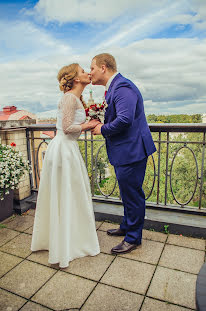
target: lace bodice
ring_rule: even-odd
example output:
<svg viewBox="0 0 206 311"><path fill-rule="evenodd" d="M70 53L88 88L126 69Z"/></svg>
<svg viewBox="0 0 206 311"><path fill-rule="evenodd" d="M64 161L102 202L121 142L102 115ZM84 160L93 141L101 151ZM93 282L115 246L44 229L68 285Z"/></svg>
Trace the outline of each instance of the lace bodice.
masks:
<svg viewBox="0 0 206 311"><path fill-rule="evenodd" d="M61 99L58 106L57 119L57 130L76 139L80 136L81 132L81 128L80 124L84 123L86 119L86 115L82 104L79 98L74 95L75 94L69 93L65 93Z"/></svg>

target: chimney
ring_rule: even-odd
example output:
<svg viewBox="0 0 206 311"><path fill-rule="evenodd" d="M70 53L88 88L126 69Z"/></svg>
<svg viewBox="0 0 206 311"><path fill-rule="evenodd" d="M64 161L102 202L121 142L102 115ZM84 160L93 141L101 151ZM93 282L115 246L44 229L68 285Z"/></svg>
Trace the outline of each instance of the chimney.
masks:
<svg viewBox="0 0 206 311"><path fill-rule="evenodd" d="M17 110L15 106L6 106L4 107L3 108L3 112L6 113L18 111Z"/></svg>

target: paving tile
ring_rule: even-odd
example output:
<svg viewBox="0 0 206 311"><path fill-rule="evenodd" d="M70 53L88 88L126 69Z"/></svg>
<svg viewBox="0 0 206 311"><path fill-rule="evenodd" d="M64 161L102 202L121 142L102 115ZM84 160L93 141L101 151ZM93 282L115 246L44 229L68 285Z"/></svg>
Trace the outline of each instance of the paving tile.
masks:
<svg viewBox="0 0 206 311"><path fill-rule="evenodd" d="M13 215L7 218L3 221L1 221L1 224L7 224L18 216L17 214L13 214Z"/></svg>
<svg viewBox="0 0 206 311"><path fill-rule="evenodd" d="M1 228L0 231L0 246L1 246L15 237L19 235L19 232L14 231L6 228Z"/></svg>
<svg viewBox="0 0 206 311"><path fill-rule="evenodd" d="M28 302L18 311L46 311L51 310L47 308L37 304L33 302Z"/></svg>
<svg viewBox="0 0 206 311"><path fill-rule="evenodd" d="M168 302L163 302L153 299L146 297L146 298L143 304L141 311L188 311L192 309L189 309L182 307L167 303Z"/></svg>
<svg viewBox="0 0 206 311"><path fill-rule="evenodd" d="M95 221L96 227L97 231L98 230L100 226L101 226L103 222L99 221Z"/></svg>
<svg viewBox="0 0 206 311"><path fill-rule="evenodd" d="M201 239L193 238L177 235L170 234L167 241L168 244L172 244L180 246L192 248L201 250L205 250L206 242L205 240Z"/></svg>
<svg viewBox="0 0 206 311"><path fill-rule="evenodd" d="M13 294L6 291L2 289L0 289L0 310L5 311L17 311L25 304L26 300Z"/></svg>
<svg viewBox="0 0 206 311"><path fill-rule="evenodd" d="M35 216L36 209L29 209L26 213L26 215Z"/></svg>
<svg viewBox="0 0 206 311"><path fill-rule="evenodd" d="M100 247L100 251L104 253L111 254L111 249L122 241L124 237L116 237L107 235L107 233L102 231L99 231L98 229L97 233L99 241Z"/></svg>
<svg viewBox="0 0 206 311"><path fill-rule="evenodd" d="M31 246L31 236L27 234L22 233L16 237L11 241L6 244L0 248L0 250L2 250L14 255L16 255L24 258L30 254L31 252L30 248Z"/></svg>
<svg viewBox="0 0 206 311"><path fill-rule="evenodd" d="M163 233L147 230L144 229L142 233L143 240L144 239L145 239L161 242L165 242L167 238L167 235Z"/></svg>
<svg viewBox="0 0 206 311"><path fill-rule="evenodd" d="M133 293L105 285L99 283L91 295L88 299L85 304L81 310L84 311L92 311L96 310L107 311L136 311L140 308L143 298L144 297L134 293Z"/></svg>
<svg viewBox="0 0 206 311"><path fill-rule="evenodd" d="M196 274L198 274L202 265L204 262L205 252L203 251L192 249L177 246L173 245L166 245L160 260L159 265L170 268L179 270Z"/></svg>
<svg viewBox="0 0 206 311"><path fill-rule="evenodd" d="M1 287L8 290L12 292L20 295L24 297L29 298L56 272L56 270L34 263L28 261L24 261L21 263L11 271L6 274L5 276L0 279L0 287Z"/></svg>
<svg viewBox="0 0 206 311"><path fill-rule="evenodd" d="M52 279L47 282L34 296L32 300L56 310L62 310L72 308L80 308L88 296L94 288L96 284L96 282L84 279L78 276L75 276L58 270L57 274L52 277Z"/></svg>
<svg viewBox="0 0 206 311"><path fill-rule="evenodd" d="M195 294L196 282L197 276L187 273L181 271L177 271L162 267L158 267L155 273L148 291L147 296L160 299L166 301L186 307L195 309Z"/></svg>
<svg viewBox="0 0 206 311"><path fill-rule="evenodd" d="M33 233L33 226L30 227L30 228L24 231L25 233L30 234L32 235Z"/></svg>
<svg viewBox="0 0 206 311"><path fill-rule="evenodd" d="M2 252L0 252L0 259L1 257L0 264L0 277L1 277L11 269L23 260L24 259L21 259L17 257L7 254L6 254Z"/></svg>
<svg viewBox="0 0 206 311"><path fill-rule="evenodd" d="M110 285L131 291L141 294L145 294L155 269L155 266L145 263L140 262L119 257L116 257L114 261L109 268L106 273L101 280L101 282Z"/></svg>
<svg viewBox="0 0 206 311"><path fill-rule="evenodd" d="M27 260L29 260L45 265L56 269L60 269L59 266L59 264L49 264L48 262L48 258L49 254L48 251L44 250L39 250L41 251L32 252L32 253L28 258L27 256Z"/></svg>
<svg viewBox="0 0 206 311"><path fill-rule="evenodd" d="M142 240L142 245L130 253L122 255L120 256L122 257L132 259L149 263L153 264L157 264L158 261L160 257L164 244L159 242L152 241L146 240Z"/></svg>
<svg viewBox="0 0 206 311"><path fill-rule="evenodd" d="M119 228L120 225L118 224L111 223L107 222L103 222L103 223L99 229L102 231L106 231L110 229L115 229Z"/></svg>
<svg viewBox="0 0 206 311"><path fill-rule="evenodd" d="M92 280L99 281L102 276L114 258L115 257L104 254L101 253L96 256L90 257L92 256L89 256L73 260L69 265L70 266L63 270L74 274L82 276Z"/></svg>
<svg viewBox="0 0 206 311"><path fill-rule="evenodd" d="M20 216L18 215L11 221L7 224L7 228L12 229L19 231L24 231L33 225L34 221L34 217L28 216L29 215L23 216L25 215Z"/></svg>

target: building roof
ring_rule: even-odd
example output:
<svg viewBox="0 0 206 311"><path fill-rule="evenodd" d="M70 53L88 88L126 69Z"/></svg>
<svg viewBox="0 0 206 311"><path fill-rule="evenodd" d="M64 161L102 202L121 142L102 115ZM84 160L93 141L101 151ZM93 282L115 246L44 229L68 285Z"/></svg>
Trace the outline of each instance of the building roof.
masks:
<svg viewBox="0 0 206 311"><path fill-rule="evenodd" d="M13 120L17 120L28 119L36 119L36 118L35 114L29 112L24 110L16 110L18 109L14 106L5 106L4 108L3 106L3 111L0 111L0 121Z"/></svg>
<svg viewBox="0 0 206 311"><path fill-rule="evenodd" d="M7 106L3 108L3 111L0 111L0 119L1 121L6 120L8 120L11 114L18 112L20 110L17 110L15 106Z"/></svg>
<svg viewBox="0 0 206 311"><path fill-rule="evenodd" d="M50 138L54 138L55 136L55 135L54 131L45 131L41 134L48 136Z"/></svg>

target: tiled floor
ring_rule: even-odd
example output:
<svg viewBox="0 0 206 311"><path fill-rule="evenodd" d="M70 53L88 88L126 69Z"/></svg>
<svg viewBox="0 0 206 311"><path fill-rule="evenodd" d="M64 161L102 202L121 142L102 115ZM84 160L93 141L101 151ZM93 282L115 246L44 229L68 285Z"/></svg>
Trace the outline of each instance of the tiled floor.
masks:
<svg viewBox="0 0 206 311"><path fill-rule="evenodd" d="M30 249L34 210L30 210L26 215L10 218L3 222L0 229L0 311L13 311L17 310L26 311L66 310L99 311L178 311L195 310L195 289L197 275L206 257L206 244L204 240L165 234L157 232L144 230L142 245L131 253L119 256L111 255L110 249L121 241L122 237L112 237L107 235L106 231L110 228L115 228L119 225L103 222L96 222L101 251L100 255L93 257L86 257L74 260L67 269L61 269L56 265L48 265L48 251L43 251L32 253Z"/></svg>

